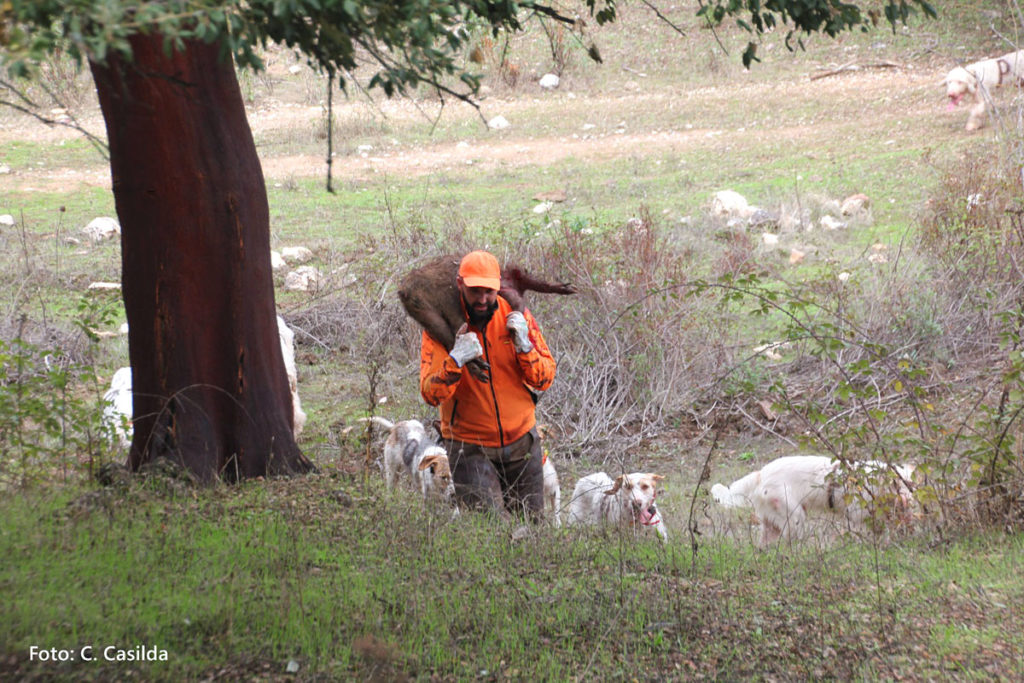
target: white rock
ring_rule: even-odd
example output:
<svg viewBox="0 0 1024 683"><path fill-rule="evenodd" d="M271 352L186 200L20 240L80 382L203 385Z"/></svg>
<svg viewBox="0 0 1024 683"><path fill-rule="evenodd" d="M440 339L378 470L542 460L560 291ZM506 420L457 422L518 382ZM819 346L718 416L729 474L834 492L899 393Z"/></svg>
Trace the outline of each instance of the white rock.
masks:
<svg viewBox="0 0 1024 683"><path fill-rule="evenodd" d="M487 124L490 129L495 130L500 130L509 128L510 124L506 118L500 115L499 115L492 118Z"/></svg>
<svg viewBox="0 0 1024 683"><path fill-rule="evenodd" d="M313 258L313 252L309 249L303 246L296 247L285 247L281 249L281 257L288 263L305 263Z"/></svg>
<svg viewBox="0 0 1024 683"><path fill-rule="evenodd" d="M870 200L866 195L858 193L847 197L842 203L840 211L842 215L846 216L859 214L867 210L870 205Z"/></svg>
<svg viewBox="0 0 1024 683"><path fill-rule="evenodd" d="M294 271L287 273L284 285L285 289L291 291L304 291L308 292L316 289L320 282L321 276L319 272L315 267L309 266L301 266Z"/></svg>
<svg viewBox="0 0 1024 683"><path fill-rule="evenodd" d="M297 64L296 64L289 67L288 72L292 75L296 75L302 71L302 66Z"/></svg>
<svg viewBox="0 0 1024 683"><path fill-rule="evenodd" d="M112 237L116 235L120 235L121 231L118 221L110 217L96 217L81 231L85 234L94 242L99 242Z"/></svg>
<svg viewBox="0 0 1024 683"><path fill-rule="evenodd" d="M280 252L273 250L271 252L271 265L273 271L277 271L287 267L287 264Z"/></svg>
<svg viewBox="0 0 1024 683"><path fill-rule="evenodd" d="M8 227L16 225L16 221L13 215L8 214L0 215L0 226L6 226Z"/></svg>
<svg viewBox="0 0 1024 683"><path fill-rule="evenodd" d="M538 203L533 209L534 214L543 214L549 212L553 206L553 203L548 201Z"/></svg>
<svg viewBox="0 0 1024 683"><path fill-rule="evenodd" d="M767 246L777 246L779 243L779 236L776 234L766 232L762 234L762 239L763 243Z"/></svg>
<svg viewBox="0 0 1024 683"><path fill-rule="evenodd" d="M781 351L788 348L789 344L786 342L770 342L753 348L754 353L762 355L769 360L774 361L781 361L782 359Z"/></svg>
<svg viewBox="0 0 1024 683"><path fill-rule="evenodd" d="M881 243L876 243L871 246L872 253L867 257L870 262L877 264L883 264L888 262L888 259L885 253L888 249L888 245Z"/></svg>
<svg viewBox="0 0 1024 683"><path fill-rule="evenodd" d="M88 290L101 291L121 290L121 284L119 283L98 281L99 282L93 282L88 285Z"/></svg>
<svg viewBox="0 0 1024 683"><path fill-rule="evenodd" d="M819 221L819 225L825 230L835 230L847 228L847 223L841 221L830 215L823 215Z"/></svg>
<svg viewBox="0 0 1024 683"><path fill-rule="evenodd" d="M740 218L746 220L756 211L756 207L752 207L743 196L736 192L731 190L724 190L716 193L712 201L712 212L715 216L722 217L731 217Z"/></svg>
<svg viewBox="0 0 1024 683"><path fill-rule="evenodd" d="M560 81L559 77L555 74L549 73L541 77L539 81L540 87L547 90L552 90L558 88Z"/></svg>

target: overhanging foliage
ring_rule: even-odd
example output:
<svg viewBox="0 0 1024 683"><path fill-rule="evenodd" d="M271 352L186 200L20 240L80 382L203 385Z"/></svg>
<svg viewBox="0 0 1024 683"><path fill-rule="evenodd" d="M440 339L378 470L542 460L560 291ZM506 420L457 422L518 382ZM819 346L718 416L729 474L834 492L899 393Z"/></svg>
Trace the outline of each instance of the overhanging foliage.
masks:
<svg viewBox="0 0 1024 683"><path fill-rule="evenodd" d="M78 61L104 62L112 52L131 58L130 37L139 33L163 35L167 50L181 49L188 39L220 44L241 67L263 68L257 49L271 42L287 45L304 54L311 64L334 76L356 68L358 50L380 67L370 83L392 96L425 81L437 86L439 77L455 74L473 91L480 78L457 61L471 35L467 28L485 26L489 31L518 30L531 15L545 16L582 30L587 15L601 25L616 19L616 0L581 0L578 14L558 3L500 0L254 0L243 2L205 0L1 0L0 5L0 60L13 76L29 76L33 66L55 52L64 51ZM933 18L936 12L928 0L887 0L880 10L838 0L715 0L701 3L697 15L716 26L733 16L741 27L756 34L789 25L792 34L821 32L833 37L846 30L878 24L883 13L890 25L905 20L917 8ZM756 43L751 42L742 57L745 65L755 59ZM596 58L597 50L591 46L590 54Z"/></svg>

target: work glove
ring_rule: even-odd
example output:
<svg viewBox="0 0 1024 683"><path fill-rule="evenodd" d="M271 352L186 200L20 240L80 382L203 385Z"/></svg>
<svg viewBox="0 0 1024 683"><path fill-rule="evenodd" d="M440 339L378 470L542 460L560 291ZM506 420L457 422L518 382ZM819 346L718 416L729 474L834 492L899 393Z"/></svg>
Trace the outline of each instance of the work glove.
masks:
<svg viewBox="0 0 1024 683"><path fill-rule="evenodd" d="M508 314L506 321L506 325L513 339L514 345L518 353L527 353L533 349L533 345L529 338L529 329L527 321L522 312L514 311Z"/></svg>
<svg viewBox="0 0 1024 683"><path fill-rule="evenodd" d="M467 332L467 325L464 323L457 333L453 347L449 354L460 368L464 366L467 362L482 355L484 351L476 334Z"/></svg>

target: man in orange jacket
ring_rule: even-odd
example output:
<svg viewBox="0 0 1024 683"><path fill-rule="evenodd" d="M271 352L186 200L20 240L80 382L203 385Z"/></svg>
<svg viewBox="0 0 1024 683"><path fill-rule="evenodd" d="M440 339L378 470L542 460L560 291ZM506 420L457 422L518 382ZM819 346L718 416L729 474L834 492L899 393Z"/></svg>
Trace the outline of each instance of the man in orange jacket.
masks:
<svg viewBox="0 0 1024 683"><path fill-rule="evenodd" d="M459 329L451 352L425 332L421 335L420 390L426 403L440 407L442 437L450 458L457 499L466 506L503 511L524 512L535 521L541 518L543 506L542 449L536 427L534 391L547 390L554 378L556 364L530 311L516 312L500 294L500 268L495 257L486 251L473 251L461 260L457 277L466 323ZM468 361L480 357L490 365L490 382L480 381L464 368Z"/></svg>

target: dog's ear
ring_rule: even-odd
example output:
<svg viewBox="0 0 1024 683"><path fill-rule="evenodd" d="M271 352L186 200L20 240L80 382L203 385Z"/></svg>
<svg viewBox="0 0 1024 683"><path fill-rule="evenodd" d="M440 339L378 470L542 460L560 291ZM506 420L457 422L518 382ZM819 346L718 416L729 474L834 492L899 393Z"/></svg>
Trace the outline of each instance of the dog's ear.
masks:
<svg viewBox="0 0 1024 683"><path fill-rule="evenodd" d="M626 475L619 475L615 480L612 488L603 492L607 495L614 495L619 491L623 484ZM627 489L628 487L628 480L627 482Z"/></svg>
<svg viewBox="0 0 1024 683"><path fill-rule="evenodd" d="M664 479L664 476L657 474L652 473L647 476L649 476L656 482L660 481Z"/></svg>
<svg viewBox="0 0 1024 683"><path fill-rule="evenodd" d="M441 456L436 454L434 455L430 455L423 458L418 466L418 470L422 471L433 466L440 460Z"/></svg>

